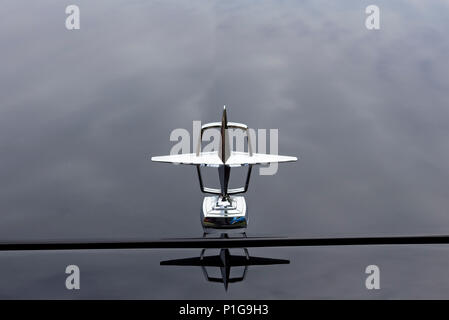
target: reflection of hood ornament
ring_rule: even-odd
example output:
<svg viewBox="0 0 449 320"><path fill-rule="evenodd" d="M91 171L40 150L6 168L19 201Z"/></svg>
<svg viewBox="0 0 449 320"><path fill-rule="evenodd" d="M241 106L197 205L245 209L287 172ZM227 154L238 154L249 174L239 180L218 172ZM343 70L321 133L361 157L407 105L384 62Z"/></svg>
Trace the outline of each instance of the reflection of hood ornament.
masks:
<svg viewBox="0 0 449 320"><path fill-rule="evenodd" d="M297 161L296 157L283 156L271 154L254 153L249 134L247 125L239 123L229 122L227 120L226 108L224 108L221 122L208 123L203 125L199 137L198 146L196 153L186 154L179 154L164 156L152 157L151 161L193 165L196 165L201 191L204 193L214 194L204 198L202 209L202 224L204 229L209 232L215 229L246 229L248 221L245 197L236 195L247 192L252 168L256 164L265 164ZM220 129L220 146L218 152L201 152L201 143L203 134L207 129ZM227 129L242 129L246 134L248 145L248 153L244 152L239 152L230 150L230 139ZM220 184L220 189L204 187L200 167L214 167L218 169ZM228 188L231 169L233 167L244 167L248 167L246 181L243 187L232 189Z"/></svg>
<svg viewBox="0 0 449 320"><path fill-rule="evenodd" d="M163 261L160 262L160 265L171 266L197 266L201 267L206 280L206 281L213 282L223 283L226 292L229 284L244 281L248 270L248 266L261 266L285 264L289 264L290 260L259 257L251 257L247 249L243 248L245 255L235 255L231 254L230 249L225 249L221 248L218 255L213 256L209 255L205 255L205 249L202 250L200 257L196 257ZM208 272L208 268L214 268L212 267L219 268L221 277L216 277L210 276L210 272ZM231 276L231 267L238 268L244 268L241 276ZM222 234L220 238L228 238L228 234Z"/></svg>

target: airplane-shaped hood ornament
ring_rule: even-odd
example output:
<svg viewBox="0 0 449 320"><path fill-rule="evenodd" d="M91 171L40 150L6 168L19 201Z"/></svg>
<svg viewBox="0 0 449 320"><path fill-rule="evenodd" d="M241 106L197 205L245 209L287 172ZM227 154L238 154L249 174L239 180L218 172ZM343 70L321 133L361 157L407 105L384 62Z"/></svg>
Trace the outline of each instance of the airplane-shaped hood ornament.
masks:
<svg viewBox="0 0 449 320"><path fill-rule="evenodd" d="M201 129L196 153L169 155L152 157L151 160L157 162L175 163L179 164L194 165L217 167L224 165L232 167L236 167L248 165L287 162L292 162L297 161L297 157L268 154L254 153L248 131L248 126L242 123L228 122L227 117L226 107L223 108L222 122L216 122L204 124ZM220 147L218 152L200 152L202 136L205 131L213 128L220 129ZM244 152L230 151L229 133L225 130L230 128L233 129L240 129L247 133L248 145L248 153Z"/></svg>
<svg viewBox="0 0 449 320"><path fill-rule="evenodd" d="M293 162L297 160L296 157L271 154L254 153L247 125L233 122L228 122L227 117L226 107L224 107L221 122L216 122L204 124L201 128L196 153L171 155L152 157L152 161L178 164L195 165L197 170L201 192L215 195L205 197L203 202L202 219L203 228L208 232L219 229L246 229L248 221L245 197L235 195L245 193L248 188L252 167L254 165L287 162ZM204 132L210 129L220 129L220 143L218 152L201 152L201 143ZM248 152L244 152L232 151L230 147L230 138L227 129L240 129L245 132L248 142ZM228 189L231 167L247 166L248 170L246 179L245 186L233 189ZM200 167L214 167L218 168L220 183L220 189L209 188L204 186Z"/></svg>

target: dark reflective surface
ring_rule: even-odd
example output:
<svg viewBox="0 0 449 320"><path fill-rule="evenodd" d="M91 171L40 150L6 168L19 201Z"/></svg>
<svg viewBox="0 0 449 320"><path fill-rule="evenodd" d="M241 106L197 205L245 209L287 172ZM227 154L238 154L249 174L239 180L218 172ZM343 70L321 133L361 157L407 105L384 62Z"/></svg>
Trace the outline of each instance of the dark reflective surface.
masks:
<svg viewBox="0 0 449 320"><path fill-rule="evenodd" d="M271 258L250 256L249 252L247 248L239 248L244 251L244 255L235 255L231 254L230 249L225 249L221 248L218 255L206 255L206 250L211 250L206 248L201 251L200 257L196 257L161 261L159 265L168 266L196 266L201 268L205 278L209 282L222 283L227 292L230 283L237 283L245 280L249 266L263 266L272 265L289 264L291 261L284 259L275 259ZM210 276L207 267L219 268L220 273L220 277L216 277ZM231 276L231 269L233 268L244 267L242 274L238 276ZM224 239L231 238L233 236L223 232L219 237ZM208 237L205 233L202 237Z"/></svg>
<svg viewBox="0 0 449 320"><path fill-rule="evenodd" d="M149 156L167 154L174 143L168 139L174 128L192 129L192 120L213 121L226 103L230 118L256 128L279 128L279 153L300 156L299 163L282 165L275 176L261 176L255 169L247 198L250 221L248 235L340 236L449 233L449 124L449 71L448 4L441 1L375 1L381 9L381 31L367 31L364 25L366 1L263 1L256 4L248 1L79 1L81 12L81 30L72 33L64 28L65 4L48 0L33 1L2 1L0 13L0 230L1 241L125 239L195 236L201 232L199 217L202 200L194 168L150 163ZM0 298L343 298L449 298L449 247L441 246L253 249L251 255L291 260L291 264L251 269L244 281L231 285L226 293L222 287L204 281L196 268L167 268L159 265L160 261L198 255L197 250L178 250L0 253ZM381 290L375 292L364 289L365 266L376 263L381 269ZM75 292L64 289L66 265L78 264L82 272L81 290Z"/></svg>

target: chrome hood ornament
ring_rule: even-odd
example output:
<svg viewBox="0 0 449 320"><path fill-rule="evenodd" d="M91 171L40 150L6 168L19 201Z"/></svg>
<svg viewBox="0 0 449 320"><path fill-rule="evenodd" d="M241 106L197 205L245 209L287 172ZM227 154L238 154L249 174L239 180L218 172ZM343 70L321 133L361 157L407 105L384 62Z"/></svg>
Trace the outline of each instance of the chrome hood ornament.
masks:
<svg viewBox="0 0 449 320"><path fill-rule="evenodd" d="M243 196L236 195L247 192L253 165L287 162L293 162L297 160L296 157L268 154L254 153L247 125L233 122L228 122L227 117L226 107L224 107L221 122L216 122L204 124L201 128L196 153L171 155L152 157L152 161L178 164L195 165L197 169L198 176L201 192L211 194L214 196L206 196L203 201L202 212L202 225L206 233L215 231L213 230L232 229L244 230L248 224L248 220L246 202ZM220 129L220 144L218 152L201 152L201 144L203 133L209 129ZM230 141L227 129L242 129L246 134L248 145L248 152L242 152L232 151L230 147ZM246 181L243 187L232 189L228 189L231 167L241 167L243 166L248 167ZM210 188L204 186L201 172L201 167L214 167L218 168L220 184L220 189Z"/></svg>

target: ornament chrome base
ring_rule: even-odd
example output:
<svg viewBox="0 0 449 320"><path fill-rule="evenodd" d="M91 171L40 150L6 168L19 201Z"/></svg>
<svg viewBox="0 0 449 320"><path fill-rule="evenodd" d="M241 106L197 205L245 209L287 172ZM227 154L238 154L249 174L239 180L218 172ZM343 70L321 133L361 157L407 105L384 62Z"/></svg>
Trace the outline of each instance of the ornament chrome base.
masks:
<svg viewBox="0 0 449 320"><path fill-rule="evenodd" d="M241 232L243 232L246 228L248 224L248 218L245 198L242 196L230 196L224 201L221 196L217 195L218 196L208 196L204 198L203 202L201 220L203 228L206 233L212 233L220 230L227 229L227 231L235 230Z"/></svg>

